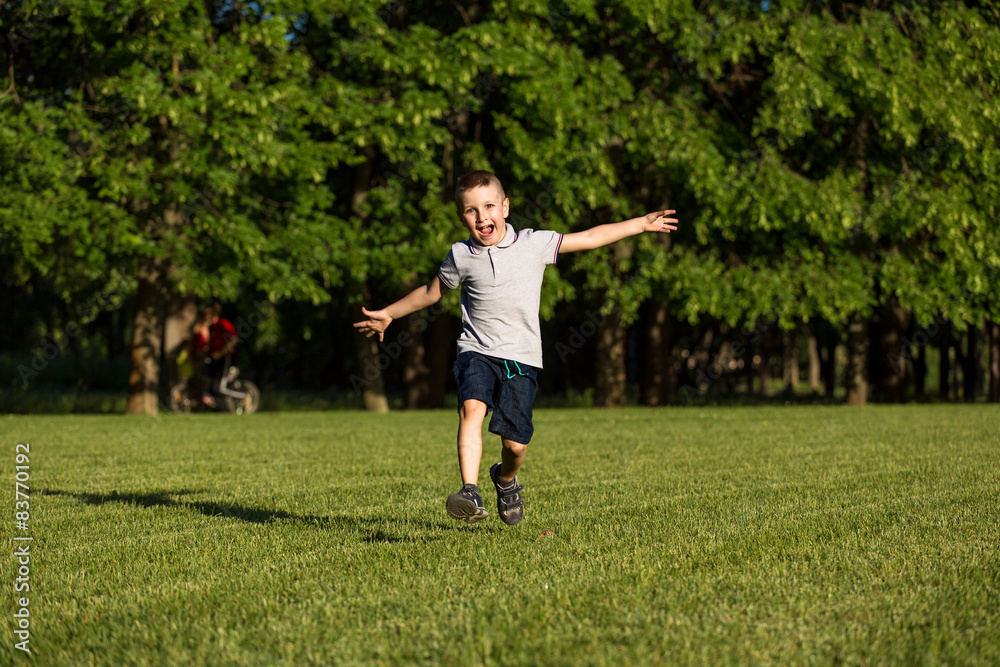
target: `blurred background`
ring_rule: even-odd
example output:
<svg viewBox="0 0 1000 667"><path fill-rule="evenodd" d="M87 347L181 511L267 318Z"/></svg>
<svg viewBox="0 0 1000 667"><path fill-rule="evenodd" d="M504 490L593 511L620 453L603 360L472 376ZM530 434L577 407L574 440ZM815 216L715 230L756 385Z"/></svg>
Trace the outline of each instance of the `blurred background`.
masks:
<svg viewBox="0 0 1000 667"><path fill-rule="evenodd" d="M381 345L354 335L360 306L382 307L433 277L452 243L464 237L453 206L455 181L473 168L495 171L508 189L513 226L573 231L663 208L677 209L678 232L637 237L598 251L565 256L548 271L541 301L546 364L538 404L596 406L782 402L1000 401L1000 86L1000 6L992 2L567 1L563 2L96 2L0 2L0 313L0 412L154 412L161 409L198 311L217 299L241 337L236 363L264 390L264 409L452 407L458 295L391 327Z"/></svg>

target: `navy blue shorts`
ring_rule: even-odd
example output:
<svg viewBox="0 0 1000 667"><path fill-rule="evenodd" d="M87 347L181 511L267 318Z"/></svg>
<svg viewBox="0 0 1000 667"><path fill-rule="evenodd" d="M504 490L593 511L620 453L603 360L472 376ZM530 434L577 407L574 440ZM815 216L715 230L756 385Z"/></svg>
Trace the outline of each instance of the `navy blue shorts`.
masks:
<svg viewBox="0 0 1000 667"><path fill-rule="evenodd" d="M453 370L457 382L459 406L471 399L482 401L493 414L489 426L490 432L522 444L528 444L533 434L532 409L537 387L537 369L522 363L490 357L476 352L465 352L457 356Z"/></svg>

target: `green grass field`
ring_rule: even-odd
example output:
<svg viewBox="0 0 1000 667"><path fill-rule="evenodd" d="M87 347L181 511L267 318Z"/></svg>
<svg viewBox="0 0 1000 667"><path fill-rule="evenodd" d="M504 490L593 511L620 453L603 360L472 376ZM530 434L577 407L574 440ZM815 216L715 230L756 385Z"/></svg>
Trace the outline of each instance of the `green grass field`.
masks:
<svg viewBox="0 0 1000 667"><path fill-rule="evenodd" d="M350 412L139 418L108 416L0 417L7 482L7 537L31 535L30 644L37 665L270 665L274 664L617 665L761 663L998 664L1000 654L1000 411L994 406L943 406L580 410L543 410L536 413L536 433L522 475L527 519L508 528L495 517L495 496L486 472L499 447L489 435L480 482L493 517L473 526L453 522L444 513L444 498L459 488L454 448L455 414L447 411L378 415ZM14 529L15 446L30 441L30 521L27 533ZM7 626L0 654L5 664L22 662L14 633L16 558L2 559Z"/></svg>

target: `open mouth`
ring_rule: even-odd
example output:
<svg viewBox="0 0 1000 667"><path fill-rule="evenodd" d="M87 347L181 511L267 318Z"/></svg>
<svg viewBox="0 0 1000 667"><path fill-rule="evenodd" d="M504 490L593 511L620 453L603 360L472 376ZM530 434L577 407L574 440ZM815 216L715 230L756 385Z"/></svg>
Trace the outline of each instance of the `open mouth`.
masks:
<svg viewBox="0 0 1000 667"><path fill-rule="evenodd" d="M486 240L491 238L495 232L495 226L491 224L481 227L477 227L477 231L480 235L483 240Z"/></svg>

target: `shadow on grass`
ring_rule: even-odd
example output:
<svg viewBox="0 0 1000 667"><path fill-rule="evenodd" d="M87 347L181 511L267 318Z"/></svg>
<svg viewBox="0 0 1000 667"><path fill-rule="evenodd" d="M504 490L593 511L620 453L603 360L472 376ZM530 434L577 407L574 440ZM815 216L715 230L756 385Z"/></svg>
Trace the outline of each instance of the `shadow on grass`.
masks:
<svg viewBox="0 0 1000 667"><path fill-rule="evenodd" d="M418 531L449 531L461 528L428 521L418 521L401 517L394 517L383 519L368 519L339 515L329 516L299 515L279 510L274 510L237 504L182 499L181 497L199 492L186 489L145 493L105 493L101 494L65 491L54 489L40 489L40 495L69 497L85 504L98 506L113 503L149 508L163 507L193 510L209 517L231 519L261 525L287 521L311 525L327 530L345 530L357 532L364 543L398 543L431 540L429 536L392 535L384 531L387 524L395 524L403 532Z"/></svg>

